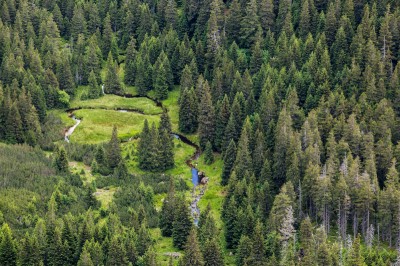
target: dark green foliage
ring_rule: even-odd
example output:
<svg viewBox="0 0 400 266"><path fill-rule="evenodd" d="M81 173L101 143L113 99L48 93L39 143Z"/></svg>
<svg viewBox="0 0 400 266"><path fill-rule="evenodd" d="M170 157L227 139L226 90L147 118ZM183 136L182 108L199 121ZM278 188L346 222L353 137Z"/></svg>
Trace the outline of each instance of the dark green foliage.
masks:
<svg viewBox="0 0 400 266"><path fill-rule="evenodd" d="M186 245L190 231L193 226L192 218L191 218L189 209L185 197L181 196L175 199L175 206L174 217L172 237L174 246L182 250ZM197 242L197 239L194 240ZM193 244L195 243L190 243Z"/></svg>
<svg viewBox="0 0 400 266"><path fill-rule="evenodd" d="M155 265L159 254L152 246L153 228L159 225L164 235L175 236L182 248L192 224L186 202L168 194L173 204L163 204L161 217L154 207L161 193L167 193L169 176L158 173L134 175L135 159L142 171L163 172L174 167L172 127L186 134L200 133L189 138L198 140L207 163L211 163L212 153L223 160L223 170L216 161L209 178L221 173L223 187L209 187L199 205L211 201L214 210L221 209L223 222L215 221L202 208L198 239L204 256L202 261L192 241L192 257L184 256L183 264L221 265L218 237L220 228L225 233L226 247L236 255L239 265L386 265L395 264L398 224L400 136L399 49L399 1L328 0L174 1L170 0L128 1L33 1L2 0L0 6L0 141L10 144L28 144L36 149L23 145L0 145L0 224L7 223L14 232L15 258L12 265L105 265L110 264ZM164 111L159 127L146 125L138 140L121 145L126 161L122 160L116 133L111 142L97 145L73 144L58 145L66 126L56 116L72 102L79 95L92 99L100 97L103 81L107 93L122 94L129 93L165 99L164 108L178 124L172 124ZM78 174L69 174L67 155L70 162L77 161L93 167ZM179 237L174 230L175 211L180 209L187 226L176 223L182 233ZM97 197L113 199L89 218L87 209L98 207ZM188 190L184 178L175 177L176 190ZM352 245L344 237L359 234ZM48 159L39 149L46 149ZM340 242L348 244L341 251Z"/></svg>
<svg viewBox="0 0 400 266"><path fill-rule="evenodd" d="M207 241L203 249L204 259L204 266L220 266L225 265L222 250L221 252L221 247L216 238L212 238L212 239Z"/></svg>
<svg viewBox="0 0 400 266"><path fill-rule="evenodd" d="M155 75L156 75L153 86L154 88L156 99L161 100L163 100L167 98L168 93L168 89L167 74L164 66L161 64L155 71Z"/></svg>
<svg viewBox="0 0 400 266"><path fill-rule="evenodd" d="M0 263L1 265L10 266L17 265L17 250L15 241L12 236L12 232L7 223L4 223L1 229L0 240Z"/></svg>
<svg viewBox="0 0 400 266"><path fill-rule="evenodd" d="M106 146L105 154L107 163L110 168L115 168L119 165L122 160L121 155L121 150L119 144L118 133L117 128L118 127L114 126L111 138L109 142Z"/></svg>
<svg viewBox="0 0 400 266"><path fill-rule="evenodd" d="M69 172L68 167L68 161L67 154L64 147L62 146L58 148L57 154L55 160L55 166L58 172L63 173L67 173Z"/></svg>
<svg viewBox="0 0 400 266"><path fill-rule="evenodd" d="M222 172L222 179L221 183L224 185L228 184L229 179L235 162L236 156L236 147L235 142L231 139L228 147L224 153L223 162L224 162Z"/></svg>
<svg viewBox="0 0 400 266"><path fill-rule="evenodd" d="M185 246L184 255L181 261L180 260L180 265L185 266L202 266L206 264L204 264L203 255L201 252L199 244L197 238L197 234L195 228L192 228L189 233L187 239Z"/></svg>
<svg viewBox="0 0 400 266"><path fill-rule="evenodd" d="M122 91L122 86L117 72L117 68L118 66L116 61L114 61L111 52L108 54L107 65L107 69L105 81L104 86L104 90L108 93L121 93Z"/></svg>
<svg viewBox="0 0 400 266"><path fill-rule="evenodd" d="M203 85L202 92L200 96L200 102L198 108L199 108L198 119L198 130L200 147L204 150L208 141L212 143L214 142L215 132L215 111L212 102L211 98L210 89L207 82Z"/></svg>
<svg viewBox="0 0 400 266"><path fill-rule="evenodd" d="M147 120L145 121L142 133L141 132L138 148L138 155L139 167L142 169L152 171L164 171L173 167L174 165L174 154L173 150L174 146L173 141L173 137L168 130L170 130L170 124L168 116L164 116L162 123L160 123L160 126L157 130L154 124L152 126L150 130Z"/></svg>
<svg viewBox="0 0 400 266"><path fill-rule="evenodd" d="M169 190L166 197L164 198L163 203L160 214L160 221L159 226L161 230L163 236L169 237L172 236L173 230L173 226L175 211L175 202L177 199L175 195L175 187L173 178L171 178L170 181L169 186Z"/></svg>
<svg viewBox="0 0 400 266"><path fill-rule="evenodd" d="M212 164L214 161L214 157L211 143L209 140L206 145L206 147L204 153L204 162L208 165Z"/></svg>
<svg viewBox="0 0 400 266"><path fill-rule="evenodd" d="M92 70L89 75L88 83L89 87L89 91L88 96L90 99L95 99L100 97L102 93L101 87L99 86L97 82L97 78L94 72Z"/></svg>
<svg viewBox="0 0 400 266"><path fill-rule="evenodd" d="M136 47L136 40L132 38L130 41L126 50L125 67L124 83L127 85L134 85L135 83L136 69L136 58L137 54Z"/></svg>
<svg viewBox="0 0 400 266"><path fill-rule="evenodd" d="M179 106L179 130L184 133L192 133L196 131L197 129L198 121L197 123L198 106L196 96L193 89L187 90L189 89L184 89L181 98Z"/></svg>

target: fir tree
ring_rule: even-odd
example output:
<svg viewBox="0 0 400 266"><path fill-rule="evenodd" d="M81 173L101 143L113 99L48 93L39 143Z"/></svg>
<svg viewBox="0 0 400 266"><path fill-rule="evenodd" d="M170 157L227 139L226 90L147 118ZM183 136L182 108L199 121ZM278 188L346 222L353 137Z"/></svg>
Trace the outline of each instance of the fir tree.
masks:
<svg viewBox="0 0 400 266"><path fill-rule="evenodd" d="M152 140L150 137L150 131L147 119L144 122L144 126L140 136L140 139L138 145L138 150L137 150L139 166L142 169L147 170L151 169L152 165L151 150L152 144Z"/></svg>
<svg viewBox="0 0 400 266"><path fill-rule="evenodd" d="M247 3L244 17L242 18L241 25L240 33L241 41L244 47L252 47L253 44L256 38L257 31L261 29L261 27L259 19L257 12L258 9L256 0L252 0Z"/></svg>
<svg viewBox="0 0 400 266"><path fill-rule="evenodd" d="M204 153L204 160L205 164L209 165L213 163L214 161L214 157L211 143L209 140L206 145L206 147Z"/></svg>
<svg viewBox="0 0 400 266"><path fill-rule="evenodd" d="M173 230L174 214L176 197L175 196L175 189L174 180L171 176L169 184L169 189L166 197L164 198L162 206L160 215L159 226L161 230L163 236L170 237L172 236Z"/></svg>
<svg viewBox="0 0 400 266"><path fill-rule="evenodd" d="M184 133L192 133L196 131L197 127L197 107L195 95L195 94L192 88L191 90L184 89L179 106L179 130Z"/></svg>
<svg viewBox="0 0 400 266"><path fill-rule="evenodd" d="M89 75L88 84L89 82L89 90L88 97L91 99L95 99L100 97L102 93L102 91L100 87L97 82L97 78L95 74L92 69Z"/></svg>
<svg viewBox="0 0 400 266"><path fill-rule="evenodd" d="M128 42L128 46L126 49L125 67L124 72L125 72L124 79L125 84L131 86L135 84L136 70L136 58L137 54L136 45L136 40L132 37L129 43Z"/></svg>
<svg viewBox="0 0 400 266"><path fill-rule="evenodd" d="M111 138L109 142L106 147L106 155L108 166L113 169L119 165L119 164L122 160L121 154L121 150L119 144L117 127L115 126L114 125Z"/></svg>
<svg viewBox="0 0 400 266"><path fill-rule="evenodd" d="M223 159L223 163L222 176L221 184L224 185L228 184L229 179L231 175L232 169L233 169L236 157L236 147L235 142L231 139L229 143L228 147L224 153Z"/></svg>
<svg viewBox="0 0 400 266"><path fill-rule="evenodd" d="M0 240L0 263L1 265L10 266L17 265L17 247L14 239L13 238L11 230L7 223L4 223L1 229Z"/></svg>
<svg viewBox="0 0 400 266"><path fill-rule="evenodd" d="M55 160L55 164L57 171L59 171L61 173L67 173L69 172L68 165L68 161L67 154L63 145L58 149L57 154Z"/></svg>
<svg viewBox="0 0 400 266"><path fill-rule="evenodd" d="M121 93L122 89L122 86L119 79L117 71L117 64L113 59L111 52L110 52L108 56L107 63L107 70L104 87L106 92L111 93Z"/></svg>
<svg viewBox="0 0 400 266"><path fill-rule="evenodd" d="M200 146L202 150L204 150L208 141L212 143L214 142L215 132L215 113L213 105L211 100L211 96L207 82L206 82L203 89L204 90L200 100L199 109L198 124L199 122L198 130Z"/></svg>
<svg viewBox="0 0 400 266"><path fill-rule="evenodd" d="M158 170L164 171L173 167L174 165L174 147L173 138L169 132L165 129L160 126L158 136L159 136L158 159L159 168Z"/></svg>
<svg viewBox="0 0 400 266"><path fill-rule="evenodd" d="M163 100L167 98L168 94L168 88L166 72L164 67L162 63L158 68L156 72L156 78L155 78L153 86L155 91L155 95L156 99L161 100Z"/></svg>
<svg viewBox="0 0 400 266"><path fill-rule="evenodd" d="M185 246L191 229L193 225L188 206L186 201L184 197L180 197L175 200L175 207L173 227L172 237L174 246L182 250Z"/></svg>
<svg viewBox="0 0 400 266"><path fill-rule="evenodd" d="M86 249L83 249L82 254L81 252L80 258L77 265L80 266L94 266L94 264L91 259L90 254Z"/></svg>
<svg viewBox="0 0 400 266"><path fill-rule="evenodd" d="M187 238L187 240L185 246L184 255L180 263L180 265L185 266L203 266L204 264L203 255L201 252L197 238L197 234L195 229L193 228L192 228Z"/></svg>
<svg viewBox="0 0 400 266"><path fill-rule="evenodd" d="M222 250L221 252L221 247L216 238L215 237L206 242L204 247L203 250L204 262L204 266L220 266L225 265Z"/></svg>

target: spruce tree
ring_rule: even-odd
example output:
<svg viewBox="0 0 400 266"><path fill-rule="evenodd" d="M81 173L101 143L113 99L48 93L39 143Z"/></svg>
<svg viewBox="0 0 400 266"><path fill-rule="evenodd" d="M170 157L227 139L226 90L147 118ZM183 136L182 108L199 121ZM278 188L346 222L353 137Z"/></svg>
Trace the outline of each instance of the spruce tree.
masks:
<svg viewBox="0 0 400 266"><path fill-rule="evenodd" d="M191 90L184 89L179 105L179 130L184 133L193 133L196 131L197 127L197 111L196 107L197 107L195 95L195 94L192 88Z"/></svg>
<svg viewBox="0 0 400 266"><path fill-rule="evenodd" d="M225 265L223 255L220 244L218 242L216 237L215 237L206 242L203 248L204 264L204 266L221 266Z"/></svg>
<svg viewBox="0 0 400 266"><path fill-rule="evenodd" d="M91 99L95 99L100 97L102 93L101 87L99 86L97 82L97 78L95 74L92 69L89 75L88 84L89 82L89 90L88 97Z"/></svg>
<svg viewBox="0 0 400 266"><path fill-rule="evenodd" d="M128 265L126 254L126 251L124 246L119 239L119 236L113 236L108 248L108 254L106 262L106 266L123 265Z"/></svg>
<svg viewBox="0 0 400 266"><path fill-rule="evenodd" d="M169 185L169 189L166 197L164 198L160 214L159 226L161 230L163 236L167 237L171 237L173 232L174 213L175 207L175 203L176 199L175 194L175 189L174 180L172 176L170 179Z"/></svg>
<svg viewBox="0 0 400 266"><path fill-rule="evenodd" d="M94 264L91 259L90 253L85 249L84 248L81 254L80 253L80 258L77 265L80 266L94 266Z"/></svg>
<svg viewBox="0 0 400 266"><path fill-rule="evenodd" d="M223 160L222 177L221 184L223 185L227 185L236 159L236 147L235 142L231 139L229 143L228 147L224 153Z"/></svg>
<svg viewBox="0 0 400 266"><path fill-rule="evenodd" d="M128 46L126 49L125 67L124 72L125 73L124 78L124 83L131 86L135 84L136 72L136 58L137 54L136 45L136 40L132 37L129 43L128 42Z"/></svg>
<svg viewBox="0 0 400 266"><path fill-rule="evenodd" d="M163 111L163 113L161 115L160 123L159 127L164 130L168 133L170 133L172 132L172 128L170 118L167 111Z"/></svg>
<svg viewBox="0 0 400 266"><path fill-rule="evenodd" d="M208 141L212 143L214 142L215 132L215 113L213 104L211 98L210 89L207 82L206 82L203 89L199 106L198 125L199 143L202 150L204 150Z"/></svg>
<svg viewBox="0 0 400 266"><path fill-rule="evenodd" d="M195 228L192 228L187 238L186 244L185 246L184 255L180 263L180 265L185 266L202 266L206 264L204 264L203 255L201 252L197 238L197 234Z"/></svg>
<svg viewBox="0 0 400 266"><path fill-rule="evenodd" d="M175 200L175 207L173 227L172 237L174 246L182 250L185 246L191 229L193 225L192 219L190 213L185 197L181 196Z"/></svg>
<svg viewBox="0 0 400 266"><path fill-rule="evenodd" d="M67 154L63 145L58 148L57 154L55 160L55 164L56 168L59 173L67 173L69 172L68 165L68 161Z"/></svg>
<svg viewBox="0 0 400 266"><path fill-rule="evenodd" d="M108 56L107 63L107 71L104 86L105 91L109 93L121 93L122 91L122 86L118 76L117 69L117 64L113 59L111 52L110 52Z"/></svg>
<svg viewBox="0 0 400 266"><path fill-rule="evenodd" d="M241 21L241 23L240 36L242 45L247 48L252 47L256 38L257 31L262 28L261 27L258 15L257 1L255 0L251 0L247 3L246 7L245 14Z"/></svg>
<svg viewBox="0 0 400 266"><path fill-rule="evenodd" d="M142 131L140 135L137 152L138 157L139 167L144 170L148 170L151 169L152 165L151 150L152 144L152 140L150 137L150 131L147 119L144 122L144 126Z"/></svg>
<svg viewBox="0 0 400 266"><path fill-rule="evenodd" d="M158 135L159 139L158 144L159 144L158 151L158 159L159 169L157 170L164 171L173 167L174 165L174 147L173 138L169 132L165 129L160 126Z"/></svg>
<svg viewBox="0 0 400 266"><path fill-rule="evenodd" d="M155 91L155 98L158 100L163 100L167 98L168 94L168 85L167 80L166 71L163 65L164 64L161 64L155 73L156 75L153 86Z"/></svg>
<svg viewBox="0 0 400 266"><path fill-rule="evenodd" d="M204 153L204 163L208 165L212 164L214 161L214 157L211 143L209 140L206 145L206 147Z"/></svg>
<svg viewBox="0 0 400 266"><path fill-rule="evenodd" d="M106 155L108 166L113 169L117 167L122 160L121 154L121 150L119 144L117 127L115 126L114 125L111 138L109 142L106 147Z"/></svg>
<svg viewBox="0 0 400 266"><path fill-rule="evenodd" d="M17 247L14 239L13 238L11 230L8 224L4 223L1 229L0 236L0 264L6 266L12 266L17 265Z"/></svg>

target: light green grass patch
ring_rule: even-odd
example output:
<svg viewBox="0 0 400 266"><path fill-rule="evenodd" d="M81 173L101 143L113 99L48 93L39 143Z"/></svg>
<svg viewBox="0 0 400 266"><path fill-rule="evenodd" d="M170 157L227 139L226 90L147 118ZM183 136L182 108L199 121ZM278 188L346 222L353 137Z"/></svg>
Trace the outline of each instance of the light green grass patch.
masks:
<svg viewBox="0 0 400 266"><path fill-rule="evenodd" d="M91 167L86 165L83 162L71 161L70 160L69 165L70 171L75 174L77 174L81 177L82 181L86 183L86 184L90 183L95 180L95 178L92 174L91 171Z"/></svg>
<svg viewBox="0 0 400 266"><path fill-rule="evenodd" d="M71 108L87 108L94 109L92 108L113 109L117 108L122 109L130 109L137 110L145 114L152 115L162 114L162 109L156 106L154 102L149 99L145 98L126 98L114 95L106 95L97 99L87 100L76 100L71 104Z"/></svg>
<svg viewBox="0 0 400 266"><path fill-rule="evenodd" d="M55 115L53 116L58 117L62 120L61 121L66 128L72 127L75 123L68 115L65 111L57 109L52 109L54 110L50 110L47 112L49 116L50 114Z"/></svg>
<svg viewBox="0 0 400 266"><path fill-rule="evenodd" d="M183 252L178 250L178 249L173 247L173 242L172 237L164 237L161 235L161 231L159 228L149 229L152 237L155 241L155 245L154 247L157 253L157 261L161 263L161 265L168 265L169 260L170 256L165 255L172 252L178 252L182 254L183 254ZM174 260L174 265L177 265L178 259Z"/></svg>
<svg viewBox="0 0 400 266"><path fill-rule="evenodd" d="M89 143L90 144L108 141L110 138L114 124L118 129L118 137L125 139L139 134L142 130L144 120L147 119L151 125L152 122L159 123L159 117L151 115L144 115L137 113L128 112L126 113L110 110L102 110L82 109L74 112L75 116L82 119L82 121L71 136L70 138L71 142Z"/></svg>
<svg viewBox="0 0 400 266"><path fill-rule="evenodd" d="M95 198L101 202L101 206L105 208L108 208L109 205L113 199L113 196L117 189L118 188L110 187L111 188L103 189L97 189L95 193Z"/></svg>

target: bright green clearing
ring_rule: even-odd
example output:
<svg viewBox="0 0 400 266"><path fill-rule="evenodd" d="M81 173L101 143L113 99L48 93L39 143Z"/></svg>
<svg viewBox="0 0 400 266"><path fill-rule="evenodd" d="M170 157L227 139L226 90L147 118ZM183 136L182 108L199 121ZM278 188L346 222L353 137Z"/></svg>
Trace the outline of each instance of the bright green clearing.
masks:
<svg viewBox="0 0 400 266"><path fill-rule="evenodd" d="M94 195L95 195L96 199L100 201L103 208L108 208L109 205L113 199L113 196L117 189L118 188L110 187L112 188L102 189L97 189Z"/></svg>
<svg viewBox="0 0 400 266"><path fill-rule="evenodd" d="M117 108L122 109L138 110L139 112L143 112L144 114L153 115L157 115L162 113L162 108L156 106L154 102L147 98L125 98L120 96L112 95L106 95L97 99L87 100L76 100L71 103L71 108L84 108L97 109L95 108L104 109L108 109L112 110Z"/></svg>
<svg viewBox="0 0 400 266"><path fill-rule="evenodd" d="M118 127L118 137L122 139L126 139L134 136L140 133L143 127L144 120L147 119L151 123L158 123L160 117L152 115L143 115L138 113L128 112L122 112L111 110L104 110L82 109L74 112L76 117L82 119L81 122L70 137L70 142L75 142L92 144L107 141L111 138L112 129L114 125Z"/></svg>

